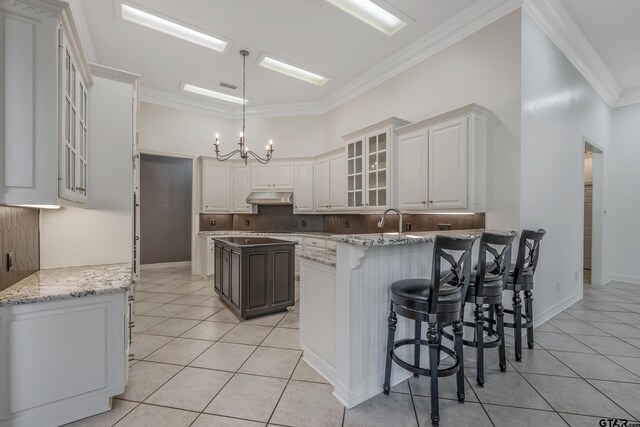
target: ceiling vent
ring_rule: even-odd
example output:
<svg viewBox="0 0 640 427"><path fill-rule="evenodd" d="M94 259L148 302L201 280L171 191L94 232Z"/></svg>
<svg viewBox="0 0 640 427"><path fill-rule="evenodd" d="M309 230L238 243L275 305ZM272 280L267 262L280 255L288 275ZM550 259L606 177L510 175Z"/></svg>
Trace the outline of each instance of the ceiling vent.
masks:
<svg viewBox="0 0 640 427"><path fill-rule="evenodd" d="M232 90L236 90L238 86L230 83L224 82L220 82L220 86L231 89Z"/></svg>

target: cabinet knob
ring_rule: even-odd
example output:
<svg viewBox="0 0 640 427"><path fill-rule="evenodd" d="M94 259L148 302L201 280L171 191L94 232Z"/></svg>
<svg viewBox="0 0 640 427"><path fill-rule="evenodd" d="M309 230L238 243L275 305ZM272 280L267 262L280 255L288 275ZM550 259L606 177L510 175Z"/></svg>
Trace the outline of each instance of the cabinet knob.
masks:
<svg viewBox="0 0 640 427"><path fill-rule="evenodd" d="M420 203L425 204L427 203L427 201L423 201Z"/></svg>
<svg viewBox="0 0 640 427"><path fill-rule="evenodd" d="M433 200L430 200L429 203L432 203L430 204L434 203Z"/></svg>

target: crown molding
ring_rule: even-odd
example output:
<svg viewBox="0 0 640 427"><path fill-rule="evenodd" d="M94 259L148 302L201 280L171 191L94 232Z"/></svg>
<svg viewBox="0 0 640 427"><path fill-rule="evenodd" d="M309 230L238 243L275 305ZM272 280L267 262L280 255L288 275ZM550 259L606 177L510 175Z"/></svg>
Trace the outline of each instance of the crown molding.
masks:
<svg viewBox="0 0 640 427"><path fill-rule="evenodd" d="M390 127L394 129L410 124L410 122L396 117L390 117L390 118L377 122L360 129L356 131L351 132L341 137L346 141L359 137L369 133L376 132L382 129Z"/></svg>
<svg viewBox="0 0 640 427"><path fill-rule="evenodd" d="M615 105L616 108L619 107L627 106L640 103L640 87L635 89L627 90L622 93L622 95Z"/></svg>
<svg viewBox="0 0 640 427"><path fill-rule="evenodd" d="M98 77L104 78L133 85L137 84L140 78L140 76L136 74L116 69L93 63L89 63L89 67L92 75Z"/></svg>
<svg viewBox="0 0 640 427"><path fill-rule="evenodd" d="M432 56L521 7L523 0L480 0L460 12L416 40L403 49L367 71L332 94L325 98L322 102L325 111L332 110Z"/></svg>
<svg viewBox="0 0 640 427"><path fill-rule="evenodd" d="M487 109L475 103L472 103L456 109L419 121L407 124L395 130L397 135L401 135L421 129L427 128L442 122L448 121L454 118L466 116L473 114L479 116L488 116L492 113Z"/></svg>
<svg viewBox="0 0 640 427"><path fill-rule="evenodd" d="M558 1L542 0L524 0L523 8L552 41L578 70L610 107L614 107L620 98L622 93L621 86L608 68L590 44L570 14Z"/></svg>
<svg viewBox="0 0 640 427"><path fill-rule="evenodd" d="M228 119L237 119L238 113L236 110L227 106L221 106L216 103L212 102L207 103L202 101L160 90L150 88L142 86L140 92L140 101L143 102L156 104L172 108L175 108L203 114L213 114L220 117Z"/></svg>

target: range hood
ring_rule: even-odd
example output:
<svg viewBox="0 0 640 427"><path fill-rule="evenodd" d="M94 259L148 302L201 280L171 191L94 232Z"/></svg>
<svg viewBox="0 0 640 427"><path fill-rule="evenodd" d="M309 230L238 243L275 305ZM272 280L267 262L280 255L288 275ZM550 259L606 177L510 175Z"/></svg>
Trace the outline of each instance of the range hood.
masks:
<svg viewBox="0 0 640 427"><path fill-rule="evenodd" d="M246 201L247 203L259 205L293 205L293 192L252 192L247 196Z"/></svg>

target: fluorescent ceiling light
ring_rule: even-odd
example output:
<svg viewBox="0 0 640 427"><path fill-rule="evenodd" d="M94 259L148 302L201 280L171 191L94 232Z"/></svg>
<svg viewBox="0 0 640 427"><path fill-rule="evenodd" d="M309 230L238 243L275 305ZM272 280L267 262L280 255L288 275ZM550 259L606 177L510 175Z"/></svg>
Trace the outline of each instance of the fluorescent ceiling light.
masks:
<svg viewBox="0 0 640 427"><path fill-rule="evenodd" d="M239 104L247 103L248 101L238 97L223 93L196 86L186 83L185 82L182 88L184 91L193 93L222 100L234 103Z"/></svg>
<svg viewBox="0 0 640 427"><path fill-rule="evenodd" d="M267 56L265 56L262 60L259 65L263 67L304 81L310 83L320 86L327 82L329 79L320 75L311 72L297 67L272 58Z"/></svg>
<svg viewBox="0 0 640 427"><path fill-rule="evenodd" d="M17 206L27 208L46 209L60 209L60 205L49 205L29 204L20 204L18 205L14 205Z"/></svg>
<svg viewBox="0 0 640 427"><path fill-rule="evenodd" d="M394 15L370 0L326 0L328 2L389 36L391 36L406 25L406 23Z"/></svg>
<svg viewBox="0 0 640 427"><path fill-rule="evenodd" d="M122 18L133 23L152 29L198 45L203 46L221 53L224 51L228 43L205 33L195 30L144 11L123 3L122 6Z"/></svg>

